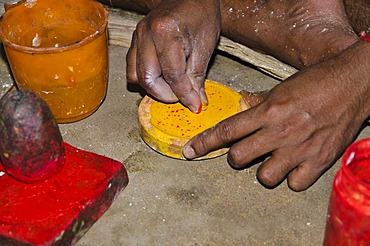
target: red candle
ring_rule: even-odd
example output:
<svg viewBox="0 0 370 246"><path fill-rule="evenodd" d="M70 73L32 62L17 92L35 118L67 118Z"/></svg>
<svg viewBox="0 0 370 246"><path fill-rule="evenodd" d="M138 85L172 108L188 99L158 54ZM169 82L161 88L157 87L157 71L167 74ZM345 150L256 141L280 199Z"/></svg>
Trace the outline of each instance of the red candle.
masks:
<svg viewBox="0 0 370 246"><path fill-rule="evenodd" d="M334 180L329 205L324 244L326 246L333 245L337 246L344 245L370 245L370 138L354 142L345 152L342 159L342 167L338 172Z"/></svg>

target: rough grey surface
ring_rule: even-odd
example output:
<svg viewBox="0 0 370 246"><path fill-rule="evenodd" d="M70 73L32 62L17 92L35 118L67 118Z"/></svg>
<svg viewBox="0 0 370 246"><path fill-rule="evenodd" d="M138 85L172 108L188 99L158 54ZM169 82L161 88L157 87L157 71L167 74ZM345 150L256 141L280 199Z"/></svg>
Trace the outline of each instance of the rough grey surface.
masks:
<svg viewBox="0 0 370 246"><path fill-rule="evenodd" d="M79 122L60 126L65 141L77 147L111 157L122 162L128 170L130 181L128 186L120 195L113 205L79 242L79 246L86 245L320 245L323 239L328 201L332 183L338 164L327 173L309 190L299 193L289 190L285 183L272 190L266 189L256 180L255 173L257 166L241 171L233 170L227 163L225 156L205 161L187 161L175 160L161 155L148 148L140 138L138 130L137 113L138 104L142 97L137 91L128 89L125 77L125 62L126 48L110 46L110 70L109 89L106 99L97 112L90 117ZM236 89L262 90L270 88L278 82L245 65L227 58L221 55L217 55L210 70L209 78L228 84Z"/></svg>

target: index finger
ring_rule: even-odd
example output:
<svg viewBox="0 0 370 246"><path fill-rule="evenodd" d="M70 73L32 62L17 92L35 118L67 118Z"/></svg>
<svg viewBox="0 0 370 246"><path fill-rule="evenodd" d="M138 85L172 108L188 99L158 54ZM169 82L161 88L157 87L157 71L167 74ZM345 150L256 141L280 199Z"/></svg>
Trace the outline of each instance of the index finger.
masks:
<svg viewBox="0 0 370 246"><path fill-rule="evenodd" d="M262 127L260 123L252 115L254 110L253 108L237 114L227 119L222 121L213 127L208 129L197 135L188 141L184 147L183 152L184 157L188 159L193 159L205 155L210 152L226 146L258 130Z"/></svg>
<svg viewBox="0 0 370 246"><path fill-rule="evenodd" d="M180 33L176 34L164 32L160 32L160 36L157 31L153 38L156 45L156 50L163 77L179 100L193 112L197 112L201 104L201 99L197 90L195 89L193 84L187 73L187 57L189 52L187 46L188 46L187 42Z"/></svg>

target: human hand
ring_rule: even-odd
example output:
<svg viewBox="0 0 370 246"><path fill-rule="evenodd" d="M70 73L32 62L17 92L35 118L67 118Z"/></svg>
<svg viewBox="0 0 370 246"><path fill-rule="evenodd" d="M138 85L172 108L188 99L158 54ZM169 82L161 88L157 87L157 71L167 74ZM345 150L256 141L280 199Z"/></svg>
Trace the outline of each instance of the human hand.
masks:
<svg viewBox="0 0 370 246"><path fill-rule="evenodd" d="M306 189L316 181L339 157L347 146L352 142L365 120L370 114L370 85L369 81L370 61L370 49L370 43L359 42L348 49L341 54L323 63L302 70L271 90L266 100L254 107L238 114L224 121L196 136L185 145L183 152L184 156L190 159L201 156L219 148L231 145L228 155L228 160L231 166L239 169L248 167L252 161L267 154L271 156L259 166L257 173L258 180L267 187L274 187L287 177L289 187L293 190L300 191Z"/></svg>
<svg viewBox="0 0 370 246"><path fill-rule="evenodd" d="M240 93L242 96L245 103L250 107L252 107L256 106L261 103L267 98L269 94L269 90L257 91L249 91L244 90L240 91Z"/></svg>
<svg viewBox="0 0 370 246"><path fill-rule="evenodd" d="M133 37L132 42L127 55L127 80L132 83L136 83L140 85L150 94L162 101L167 102L175 102L179 100L193 112L198 112L202 102L207 105L207 98L204 91L204 80L208 64L220 34L220 17L219 2L214 0L198 1L193 0L189 1L164 1L156 8L149 13L138 25Z"/></svg>

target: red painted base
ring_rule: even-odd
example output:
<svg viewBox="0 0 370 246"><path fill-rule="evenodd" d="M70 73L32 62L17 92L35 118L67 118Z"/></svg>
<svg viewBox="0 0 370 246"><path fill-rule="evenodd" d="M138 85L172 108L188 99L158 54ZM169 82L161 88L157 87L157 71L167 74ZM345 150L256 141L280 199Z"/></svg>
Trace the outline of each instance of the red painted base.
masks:
<svg viewBox="0 0 370 246"><path fill-rule="evenodd" d="M65 142L66 158L66 163L62 171L53 177L41 183L29 184L18 182L5 173L1 164L0 167L0 245L74 245L84 234L102 215L109 207L120 191L128 185L128 178L126 170L122 163L93 153L77 149Z"/></svg>

